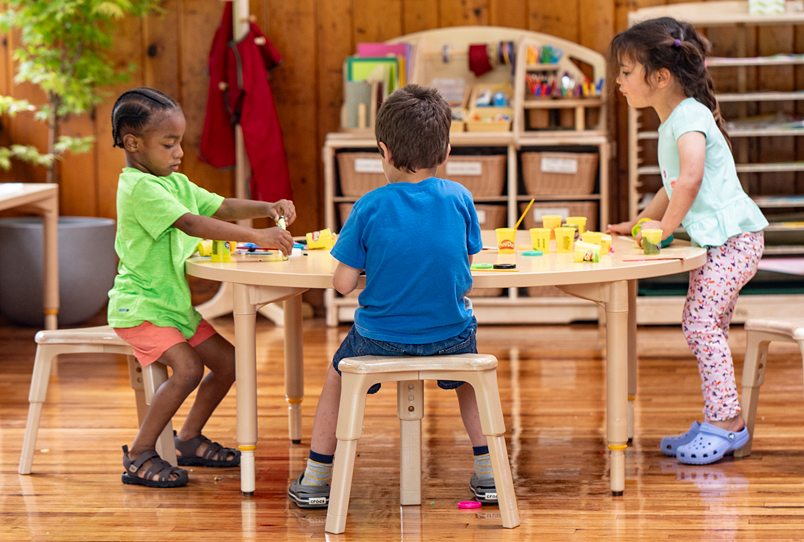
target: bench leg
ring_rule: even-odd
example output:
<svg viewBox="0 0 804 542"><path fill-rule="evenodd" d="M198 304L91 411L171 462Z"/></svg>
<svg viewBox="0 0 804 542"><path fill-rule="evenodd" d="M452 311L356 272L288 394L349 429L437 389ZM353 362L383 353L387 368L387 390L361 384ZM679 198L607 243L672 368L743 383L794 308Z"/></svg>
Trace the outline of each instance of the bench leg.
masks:
<svg viewBox="0 0 804 542"><path fill-rule="evenodd" d="M746 351L743 368L742 383L742 398L741 405L742 415L749 433L749 439L746 445L735 451L734 456L738 458L750 455L752 447L760 387L764 382L764 377L767 360L767 355L769 344L769 339L760 333L749 331L747 339Z"/></svg>
<svg viewBox="0 0 804 542"><path fill-rule="evenodd" d="M348 510L357 445L358 440L339 440L337 444L334 462L330 499L325 526L325 531L334 534L340 534L344 532Z"/></svg>
<svg viewBox="0 0 804 542"><path fill-rule="evenodd" d="M19 474L30 474L40 421L42 406L46 397L53 359L58 355L60 349L45 345L38 345L36 352L29 396L29 409L19 465L18 470Z"/></svg>

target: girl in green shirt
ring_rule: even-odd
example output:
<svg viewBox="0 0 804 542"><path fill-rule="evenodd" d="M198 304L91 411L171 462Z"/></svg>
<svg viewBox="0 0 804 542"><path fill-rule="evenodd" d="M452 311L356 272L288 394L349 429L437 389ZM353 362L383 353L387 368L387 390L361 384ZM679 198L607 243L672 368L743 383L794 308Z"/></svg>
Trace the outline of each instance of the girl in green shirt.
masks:
<svg viewBox="0 0 804 542"><path fill-rule="evenodd" d="M179 465L225 467L239 465L240 452L212 442L202 434L202 429L235 380L235 358L233 346L210 326L192 306L189 286L184 273L184 262L195 250L200 238L244 241L267 247L278 247L286 256L293 248L293 238L283 228L252 229L224 221L271 216L275 221L284 216L288 225L296 219L293 202L284 199L274 203L220 197L197 186L177 171L183 155L181 144L185 130L185 119L179 104L158 90L138 88L122 94L114 105L112 119L114 145L125 149L126 163L118 182L116 251L120 260L117 277L109 296L108 322L123 339L130 343L140 363L145 366L157 360L172 368L172 375L157 391L130 450L124 446L122 483L158 487L177 487L188 483L187 471L170 465L159 457L155 449L156 440L189 394L198 387L195 401L175 441Z"/></svg>

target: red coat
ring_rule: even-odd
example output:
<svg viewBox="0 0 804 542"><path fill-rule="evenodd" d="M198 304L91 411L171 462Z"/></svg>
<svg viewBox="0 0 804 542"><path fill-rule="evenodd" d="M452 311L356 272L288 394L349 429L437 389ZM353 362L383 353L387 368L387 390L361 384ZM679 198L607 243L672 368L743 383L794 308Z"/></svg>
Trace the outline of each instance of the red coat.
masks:
<svg viewBox="0 0 804 542"><path fill-rule="evenodd" d="M235 166L235 125L239 123L242 127L245 150L251 166L250 195L253 200L274 201L293 198L283 139L268 78L268 71L282 63L281 57L257 26L251 23L248 35L238 42L233 42L232 3L226 2L223 19L214 36L208 63L210 78L206 114L200 147L199 159L217 168L230 168Z"/></svg>

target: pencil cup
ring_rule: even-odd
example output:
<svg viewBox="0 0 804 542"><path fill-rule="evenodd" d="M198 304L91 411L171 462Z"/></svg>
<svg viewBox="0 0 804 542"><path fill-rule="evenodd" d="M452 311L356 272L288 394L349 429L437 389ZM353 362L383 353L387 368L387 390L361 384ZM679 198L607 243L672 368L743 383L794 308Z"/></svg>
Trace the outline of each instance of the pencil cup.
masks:
<svg viewBox="0 0 804 542"><path fill-rule="evenodd" d="M584 234L585 230L587 219L586 217L568 217L566 220L567 223L578 224L578 230L579 234Z"/></svg>
<svg viewBox="0 0 804 542"><path fill-rule="evenodd" d="M512 228L497 228L496 231L498 246L498 250L500 254L515 254L515 240L516 230Z"/></svg>
<svg viewBox="0 0 804 542"><path fill-rule="evenodd" d="M641 229L642 237L642 244L644 255L652 255L659 254L662 234L662 230L658 229Z"/></svg>
<svg viewBox="0 0 804 542"><path fill-rule="evenodd" d="M533 250L538 250L545 254L549 253L550 238L552 231L548 228L531 228L530 231Z"/></svg>
<svg viewBox="0 0 804 542"><path fill-rule="evenodd" d="M554 230L556 227L560 227L563 218L559 215L542 215L542 221L543 227L549 229L551 232L551 238L555 238Z"/></svg>
<svg viewBox="0 0 804 542"><path fill-rule="evenodd" d="M574 242L575 228L569 227L557 227L554 231L556 239L557 249L557 253L569 253L573 252Z"/></svg>

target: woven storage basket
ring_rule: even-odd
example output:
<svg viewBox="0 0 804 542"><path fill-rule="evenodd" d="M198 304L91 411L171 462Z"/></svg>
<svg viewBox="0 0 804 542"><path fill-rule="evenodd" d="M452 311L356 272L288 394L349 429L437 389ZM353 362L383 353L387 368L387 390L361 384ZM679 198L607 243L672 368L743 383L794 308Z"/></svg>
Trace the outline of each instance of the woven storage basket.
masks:
<svg viewBox="0 0 804 542"><path fill-rule="evenodd" d="M507 155L490 155L488 156L451 156L445 165L438 168L436 177L452 180L465 186L475 198L494 197L502 195L504 191L506 176Z"/></svg>
<svg viewBox="0 0 804 542"><path fill-rule="evenodd" d="M348 197L359 197L370 191L387 184L387 180L382 170L382 159L379 153L338 153L337 157L341 191L342 195Z"/></svg>
<svg viewBox="0 0 804 542"><path fill-rule="evenodd" d="M585 229L591 231L600 231L598 228L598 202L594 201L552 201L534 203L522 221L526 230L531 228L542 227L542 223L540 217L545 214L552 215L560 215L565 219L570 216L585 216L587 220ZM528 203L524 202L519 205L521 214L525 209Z"/></svg>
<svg viewBox="0 0 804 542"><path fill-rule="evenodd" d="M507 222L507 206L503 204L497 205L475 205L479 223L481 230L493 230L499 228L505 227Z"/></svg>
<svg viewBox="0 0 804 542"><path fill-rule="evenodd" d="M534 195L586 195L593 193L595 182L599 155L595 153L557 153L523 152L522 156L522 174L527 193Z"/></svg>

